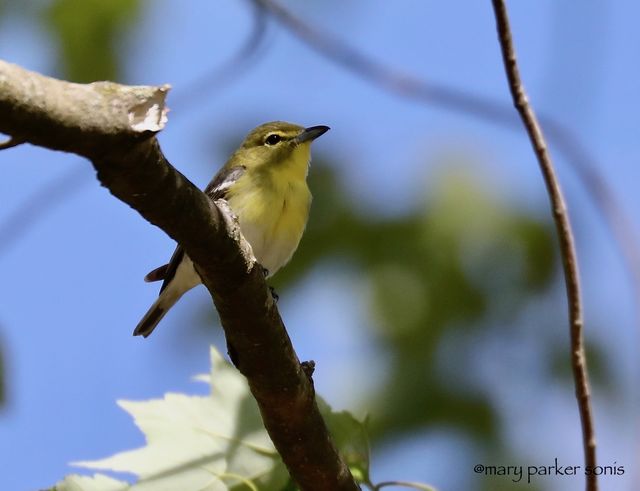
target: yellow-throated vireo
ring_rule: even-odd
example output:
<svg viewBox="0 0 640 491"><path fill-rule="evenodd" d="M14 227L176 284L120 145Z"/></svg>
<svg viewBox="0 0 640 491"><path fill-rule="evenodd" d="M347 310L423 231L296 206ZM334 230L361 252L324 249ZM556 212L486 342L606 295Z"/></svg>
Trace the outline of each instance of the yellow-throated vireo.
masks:
<svg viewBox="0 0 640 491"><path fill-rule="evenodd" d="M285 122L271 122L259 126L250 132L239 147L207 186L204 192L213 200L224 199L237 217L242 234L250 244L255 258L267 271L267 276L273 275L290 260L299 243L307 222L311 200L311 194L306 182L311 154L310 143L330 129L326 126L315 126L307 128ZM134 330L134 335L148 336L168 311L185 292L200 284L201 280L193 264L179 244L169 263L153 270L145 277L145 281L163 281L158 299L153 304Z"/></svg>

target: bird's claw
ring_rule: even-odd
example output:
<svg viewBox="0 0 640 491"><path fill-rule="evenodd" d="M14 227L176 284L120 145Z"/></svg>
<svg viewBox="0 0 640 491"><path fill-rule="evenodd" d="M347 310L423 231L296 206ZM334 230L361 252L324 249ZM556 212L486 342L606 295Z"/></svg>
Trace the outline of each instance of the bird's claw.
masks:
<svg viewBox="0 0 640 491"><path fill-rule="evenodd" d="M275 287L269 286L269 289L272 297L275 303L277 303L279 299L279 295L276 292L274 288Z"/></svg>

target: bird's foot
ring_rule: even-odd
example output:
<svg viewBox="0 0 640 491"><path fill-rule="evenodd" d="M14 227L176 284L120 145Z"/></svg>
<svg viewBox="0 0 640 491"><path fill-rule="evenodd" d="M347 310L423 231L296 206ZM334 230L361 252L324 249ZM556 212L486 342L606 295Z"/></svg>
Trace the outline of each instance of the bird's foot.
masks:
<svg viewBox="0 0 640 491"><path fill-rule="evenodd" d="M279 296L275 290L274 287L270 286L269 285L269 289L272 297L275 303L277 303L279 300Z"/></svg>
<svg viewBox="0 0 640 491"><path fill-rule="evenodd" d="M301 364L301 367L303 371L309 380L312 382L312 376L314 372L315 368L315 361L311 360L307 361L303 361Z"/></svg>

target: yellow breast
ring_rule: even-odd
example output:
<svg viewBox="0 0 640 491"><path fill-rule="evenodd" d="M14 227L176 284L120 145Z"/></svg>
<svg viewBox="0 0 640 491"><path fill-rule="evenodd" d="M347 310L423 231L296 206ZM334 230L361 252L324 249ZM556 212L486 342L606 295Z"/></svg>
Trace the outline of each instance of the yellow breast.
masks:
<svg viewBox="0 0 640 491"><path fill-rule="evenodd" d="M260 264L268 270L270 276L287 263L297 248L307 223L311 199L311 195L306 182L306 169L308 162L308 157L304 163L304 172L300 172L300 162L285 163L286 167L274 169L268 173L246 173L234 184L233 189L228 198L229 205L237 216L242 233L252 247L254 255Z"/></svg>

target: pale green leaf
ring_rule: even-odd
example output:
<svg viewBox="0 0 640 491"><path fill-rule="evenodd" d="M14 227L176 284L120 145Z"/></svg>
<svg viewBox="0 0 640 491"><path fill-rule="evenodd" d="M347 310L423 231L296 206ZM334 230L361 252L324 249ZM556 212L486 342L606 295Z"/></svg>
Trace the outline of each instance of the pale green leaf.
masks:
<svg viewBox="0 0 640 491"><path fill-rule="evenodd" d="M76 475L75 474L68 476L54 487L52 491L117 491L130 489L127 482L121 481L99 474L95 474L93 477Z"/></svg>
<svg viewBox="0 0 640 491"><path fill-rule="evenodd" d="M366 425L366 420L360 421L347 411L334 412L331 408L325 401L318 397L318 405L336 446L340 454L358 482L369 482L369 461L370 453L369 442Z"/></svg>
<svg viewBox="0 0 640 491"><path fill-rule="evenodd" d="M231 489L281 489L286 482L287 476L280 459L262 423L256 403L250 394L246 380L238 371L225 361L216 350L211 349L212 372L210 377L199 376L199 380L208 379L211 385L211 396L189 396L170 392L161 399L140 402L118 401L119 405L133 417L135 423L145 435L146 445L140 448L119 453L101 460L78 462L72 465L94 469L134 473L140 480L130 487L118 488L139 491L156 490L211 491ZM82 490L91 488L77 487Z"/></svg>

